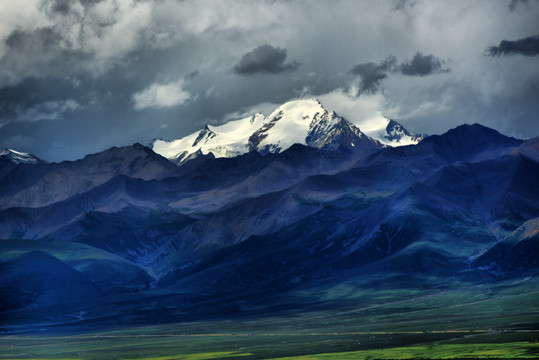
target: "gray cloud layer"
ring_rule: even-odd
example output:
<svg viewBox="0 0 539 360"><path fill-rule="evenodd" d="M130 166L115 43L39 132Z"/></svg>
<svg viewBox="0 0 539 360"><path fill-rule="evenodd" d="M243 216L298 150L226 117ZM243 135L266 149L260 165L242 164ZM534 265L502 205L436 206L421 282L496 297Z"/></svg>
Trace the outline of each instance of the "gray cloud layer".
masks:
<svg viewBox="0 0 539 360"><path fill-rule="evenodd" d="M244 75L252 75L258 73L264 73L275 74L285 72L291 72L296 70L301 65L295 61L291 63L284 63L287 56L287 50L276 47L266 44L264 44L243 55L239 63L235 65L233 69L237 74Z"/></svg>
<svg viewBox="0 0 539 360"><path fill-rule="evenodd" d="M528 56L534 56L539 55L539 33L538 35L531 36L513 41L507 40L502 40L498 46L492 46L487 49L487 53L492 56L508 55L512 55L517 54Z"/></svg>
<svg viewBox="0 0 539 360"><path fill-rule="evenodd" d="M361 85L360 90L363 92L373 92L378 90L380 83L383 79L387 78L388 74L395 66L397 62L396 58L394 56L390 56L381 62L377 64L372 62L360 64L353 67L350 71L350 73L361 76Z"/></svg>
<svg viewBox="0 0 539 360"><path fill-rule="evenodd" d="M539 31L539 2L474 0L435 2L428 0L334 0L287 1L199 0L27 0L0 2L0 146L31 152L48 160L75 159L111 146L150 141L154 137L174 139L200 129L205 123L218 124L237 115L269 108L298 97L320 97L337 112L370 119L385 115L399 120L414 132L440 133L463 122L481 122L513 136L539 135L539 103L539 70L535 56L485 56L485 48L492 44L492 55L533 54L523 41L534 42Z"/></svg>

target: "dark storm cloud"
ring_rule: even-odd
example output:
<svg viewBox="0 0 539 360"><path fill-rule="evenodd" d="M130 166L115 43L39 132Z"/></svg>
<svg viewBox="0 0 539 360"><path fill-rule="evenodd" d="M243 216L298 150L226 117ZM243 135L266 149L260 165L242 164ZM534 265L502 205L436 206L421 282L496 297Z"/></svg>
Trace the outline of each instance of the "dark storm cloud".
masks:
<svg viewBox="0 0 539 360"><path fill-rule="evenodd" d="M79 1L83 6L87 6L94 5L103 1L104 0L79 0Z"/></svg>
<svg viewBox="0 0 539 360"><path fill-rule="evenodd" d="M397 60L394 56L390 56L383 61L377 64L372 62L367 63L363 63L355 66L350 70L350 73L361 76L361 85L360 92L374 92L379 88L380 83L383 79L387 78L389 72L396 66Z"/></svg>
<svg viewBox="0 0 539 360"><path fill-rule="evenodd" d="M400 72L404 75L413 76L424 76L436 73L442 73L447 72L450 70L445 67L445 62L441 60L433 55L424 55L419 52L417 52L414 56L411 61L401 63L399 68Z"/></svg>
<svg viewBox="0 0 539 360"><path fill-rule="evenodd" d="M414 0L395 0L393 8L394 11L402 11L406 10L407 7L412 7L416 5L416 1Z"/></svg>
<svg viewBox="0 0 539 360"><path fill-rule="evenodd" d="M69 13L71 9L72 0L55 0L50 2L52 12L56 12L65 15Z"/></svg>
<svg viewBox="0 0 539 360"><path fill-rule="evenodd" d="M510 55L518 54L528 56L534 56L539 55L539 34L514 41L506 40L502 40L498 46L492 46L487 49L487 55L493 56Z"/></svg>
<svg viewBox="0 0 539 360"><path fill-rule="evenodd" d="M515 11L518 5L521 3L523 4L528 2L528 0L511 0L509 7L510 11Z"/></svg>
<svg viewBox="0 0 539 360"><path fill-rule="evenodd" d="M289 71L291 72L297 70L301 63L295 62L284 64L287 56L287 51L288 50L266 44L258 47L243 55L239 63L235 65L233 69L237 74L244 75L251 75L259 73L268 73L275 74Z"/></svg>
<svg viewBox="0 0 539 360"><path fill-rule="evenodd" d="M81 51L64 47L63 39L54 27L44 27L26 31L18 29L13 30L7 37L4 44L8 50L7 54L0 58L0 86L10 85L18 83L29 77L65 77L80 71L79 67L84 64L91 64L91 60L86 54Z"/></svg>
<svg viewBox="0 0 539 360"><path fill-rule="evenodd" d="M424 76L439 73L449 72L449 69L445 67L445 62L441 60L433 55L424 55L417 52L411 60L403 62L399 64L395 56L390 56L379 63L370 62L357 65L350 70L350 73L361 76L361 81L360 92L376 92L380 85L380 83L392 73L397 72L407 76Z"/></svg>
<svg viewBox="0 0 539 360"><path fill-rule="evenodd" d="M197 77L200 73L198 70L194 70L196 71L191 72L186 75L186 78L193 78Z"/></svg>
<svg viewBox="0 0 539 360"><path fill-rule="evenodd" d="M52 47L56 47L59 43L59 36L55 33L53 28L48 27L46 28L42 28L27 32L17 29L12 32L6 39L5 44L13 51L23 53L38 51L44 51Z"/></svg>
<svg viewBox="0 0 539 360"><path fill-rule="evenodd" d="M94 78L101 76L116 67L129 65L125 57L140 49L152 49L160 47L154 37L157 27L147 23L151 20L150 3L138 1L117 3L106 0L42 0L35 4L35 10L39 15L30 15L18 24L0 30L0 59L0 87L19 83L30 77L57 77L64 78L89 74ZM138 15L137 21L132 20L133 13ZM97 8L95 4L103 3L102 7ZM6 51L2 52L3 47Z"/></svg>
<svg viewBox="0 0 539 360"><path fill-rule="evenodd" d="M48 0L43 2L41 6L49 13L56 13L65 16L72 12L72 7L77 1L69 0ZM103 0L78 0L78 1L84 8L97 4Z"/></svg>

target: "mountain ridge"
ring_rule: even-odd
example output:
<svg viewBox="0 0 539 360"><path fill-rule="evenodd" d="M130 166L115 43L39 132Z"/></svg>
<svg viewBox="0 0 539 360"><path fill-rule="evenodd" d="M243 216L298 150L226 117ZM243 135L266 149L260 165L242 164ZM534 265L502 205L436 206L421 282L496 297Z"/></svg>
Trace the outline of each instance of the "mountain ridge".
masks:
<svg viewBox="0 0 539 360"><path fill-rule="evenodd" d="M421 294L433 287L451 290L472 286L479 289L486 284L514 278L534 276L539 269L536 233L539 214L539 162L535 161L536 140L517 140L478 124L464 125L409 146L381 147L360 155L347 148L354 128L344 123L352 133L342 132L343 124L337 116L329 112L317 116L312 131L321 148L296 143L278 153L253 151L233 157L197 157L179 166L141 145L110 149L74 162L32 165L8 163L9 170L0 179L0 269L10 270L0 273L0 307L7 310L0 314L11 327L46 322L54 324L125 321L129 323L152 323L159 312L159 321L180 321L253 314L252 308L271 313L271 309L293 306L298 311L314 304L327 307L324 296L341 299L339 293L318 292L321 282L348 288L352 302L366 291L382 288ZM61 299L70 291L60 283L44 288L31 279L36 273L24 268L33 260L39 270L50 265L83 284L93 284L80 290L96 297L77 297L73 303L64 304ZM263 131L257 149L276 142L268 138L282 118ZM202 136L192 138L200 143L217 132L209 126ZM89 311L80 319L68 316L83 308ZM38 277L46 281L59 279L58 275Z"/></svg>
<svg viewBox="0 0 539 360"><path fill-rule="evenodd" d="M21 152L12 149L4 148L0 150L0 159L5 159L15 164L39 164L46 163L45 161L40 159L32 154Z"/></svg>
<svg viewBox="0 0 539 360"><path fill-rule="evenodd" d="M251 151L256 151L263 154L280 152L297 143L321 149L344 152L352 152L365 155L373 152L385 146L398 146L416 144L426 136L411 134L400 124L392 120L385 119L374 133L375 137L368 136L357 126L332 111L326 110L317 99L290 101L280 106L269 115L265 116L259 113L242 119L233 121L217 126L206 125L202 130L176 140L168 141L156 139L149 145L153 150L179 164L198 156L232 157Z"/></svg>

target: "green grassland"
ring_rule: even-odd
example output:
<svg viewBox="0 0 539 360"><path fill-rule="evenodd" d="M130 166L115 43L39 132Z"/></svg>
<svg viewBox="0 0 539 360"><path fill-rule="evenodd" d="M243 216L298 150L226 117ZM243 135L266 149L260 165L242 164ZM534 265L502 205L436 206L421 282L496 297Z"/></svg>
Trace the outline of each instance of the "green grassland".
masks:
<svg viewBox="0 0 539 360"><path fill-rule="evenodd" d="M302 312L290 309L255 315L237 316L232 319L102 329L98 326L34 329L30 332L23 329L15 329L13 333L0 336L0 359L185 359L241 359L248 360L271 359L539 359L539 288L537 279L532 277L498 282L491 285L473 286L456 290L431 290L420 292L397 289L369 291L356 289L343 296L342 289L326 288L325 301ZM289 296L301 297L309 295L304 291ZM331 299L334 292L340 298Z"/></svg>
<svg viewBox="0 0 539 360"><path fill-rule="evenodd" d="M496 344L491 343L483 344L456 344L419 346L394 348L375 350L368 350L351 352L329 353L300 356L281 358L278 360L323 360L328 359L351 360L361 360L378 359L382 360L401 359L496 359L536 359L539 354L539 344L535 343L518 342L514 343Z"/></svg>
<svg viewBox="0 0 539 360"><path fill-rule="evenodd" d="M271 359L529 359L539 358L539 280L536 275L479 285L448 284L446 288L387 288L371 289L353 279L336 285L323 282L309 289L298 290L269 300L278 307L271 309L262 306L259 311L204 321L133 326L103 326L98 323L75 323L62 326L7 326L12 332L0 336L0 359L161 359L241 359L248 360Z"/></svg>
<svg viewBox="0 0 539 360"><path fill-rule="evenodd" d="M379 334L375 335L361 334L268 334L250 335L214 334L191 336L176 335L146 336L142 334L130 336L114 335L105 333L70 336L53 336L11 337L9 340L2 338L1 358L8 359L150 359L154 360L177 359L243 359L247 360L266 359L366 359L537 359L539 355L539 344L531 339L539 334L518 334L518 336L496 337L485 334L478 334L464 338L464 334L455 333L448 336L438 336L438 341L432 341L433 337L420 334ZM393 338L406 342L428 341L423 345L387 347ZM341 351L347 349L362 348L363 350ZM512 341L518 339L530 341Z"/></svg>

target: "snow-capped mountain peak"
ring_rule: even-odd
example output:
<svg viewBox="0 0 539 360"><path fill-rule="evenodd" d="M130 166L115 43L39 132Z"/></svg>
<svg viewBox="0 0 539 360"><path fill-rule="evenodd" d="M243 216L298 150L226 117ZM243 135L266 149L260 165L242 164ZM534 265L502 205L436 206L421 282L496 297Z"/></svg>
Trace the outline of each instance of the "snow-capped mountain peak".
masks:
<svg viewBox="0 0 539 360"><path fill-rule="evenodd" d="M385 117L375 121L370 121L366 124L359 124L360 127L365 134L379 141L384 145L392 147L411 145L415 145L425 138L428 135L411 133L399 123L389 118Z"/></svg>
<svg viewBox="0 0 539 360"><path fill-rule="evenodd" d="M17 151L16 150L4 148L0 150L0 157L5 158L14 164L33 164L44 163L44 161L31 154Z"/></svg>
<svg viewBox="0 0 539 360"><path fill-rule="evenodd" d="M385 146L397 146L415 144L423 138L410 133L399 124L389 119L385 119L367 128L370 132L361 132L362 125L356 126L333 111L329 111L316 99L302 99L288 102L278 107L268 116L259 113L254 115L217 126L207 125L200 131L174 141L156 140L150 145L154 151L180 164L197 156L234 157L252 151L256 151L262 154L282 152L297 143L325 150L368 153Z"/></svg>
<svg viewBox="0 0 539 360"><path fill-rule="evenodd" d="M428 136L424 134L419 134L411 133L400 124L393 120L387 118L388 122L386 127L386 131L387 135L383 137L392 142L394 142L400 145L405 145L416 144Z"/></svg>
<svg viewBox="0 0 539 360"><path fill-rule="evenodd" d="M150 147L157 153L178 163L182 163L193 155L198 153L204 155L211 153L216 157L233 157L249 152L248 139L251 134L264 124L265 117L261 114L257 114L239 120L231 121L219 126L206 125L202 130L177 140L169 141L158 139L153 141Z"/></svg>
<svg viewBox="0 0 539 360"><path fill-rule="evenodd" d="M337 118L334 112L330 113L324 109L318 100L315 99L290 101L286 103L275 110L265 119L263 126L256 130L249 138L249 150L254 150L264 154L270 152L279 152L288 148L296 143L313 146L307 142L307 138L318 122L323 121L330 123L335 123L334 119Z"/></svg>

